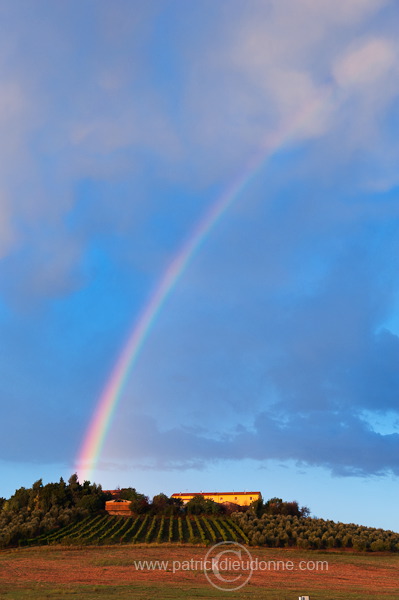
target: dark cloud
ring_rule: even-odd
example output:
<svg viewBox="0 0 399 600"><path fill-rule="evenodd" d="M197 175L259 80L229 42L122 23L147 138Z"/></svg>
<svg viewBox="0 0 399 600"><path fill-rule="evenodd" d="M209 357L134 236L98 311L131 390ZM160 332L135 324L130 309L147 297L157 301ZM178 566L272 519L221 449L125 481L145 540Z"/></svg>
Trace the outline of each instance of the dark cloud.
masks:
<svg viewBox="0 0 399 600"><path fill-rule="evenodd" d="M177 427L165 430L160 428L155 419L147 417L138 417L130 424L128 433L118 426L118 441L113 441L113 451L109 447L106 455L112 460L113 454L129 463L134 456L134 463L148 468L173 469L201 468L212 461L253 459L261 462L269 460L295 461L299 464L328 468L335 476L357 476L399 474L399 434L381 434L376 432L360 417L347 411L330 411L290 414L276 416L277 411L258 414L251 430L240 430L211 438L206 432L192 428Z"/></svg>

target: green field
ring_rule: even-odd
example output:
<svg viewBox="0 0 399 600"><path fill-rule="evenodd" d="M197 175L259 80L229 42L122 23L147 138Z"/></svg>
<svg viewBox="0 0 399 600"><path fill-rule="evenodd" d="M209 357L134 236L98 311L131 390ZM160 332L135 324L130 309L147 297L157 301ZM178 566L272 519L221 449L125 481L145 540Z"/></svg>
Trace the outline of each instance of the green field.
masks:
<svg viewBox="0 0 399 600"><path fill-rule="evenodd" d="M221 541L231 540L242 543L248 543L248 538L239 526L229 517L220 517L184 516L180 517L150 516L132 517L101 515L97 515L27 541L26 545L46 545L51 544L76 545L99 544L164 543L190 543L207 545Z"/></svg>

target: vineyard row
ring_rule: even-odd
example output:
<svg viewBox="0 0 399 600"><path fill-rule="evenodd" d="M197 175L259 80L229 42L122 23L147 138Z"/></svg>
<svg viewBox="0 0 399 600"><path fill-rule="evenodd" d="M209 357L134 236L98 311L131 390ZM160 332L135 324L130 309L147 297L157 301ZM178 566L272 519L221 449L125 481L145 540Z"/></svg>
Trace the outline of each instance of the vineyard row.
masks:
<svg viewBox="0 0 399 600"><path fill-rule="evenodd" d="M187 516L177 517L154 516L130 517L104 515L92 517L41 536L28 541L28 545L60 544L107 544L130 543L196 543L205 545L222 541L234 541L248 544L248 538L239 526L229 517L215 517L211 518L199 516L191 517Z"/></svg>

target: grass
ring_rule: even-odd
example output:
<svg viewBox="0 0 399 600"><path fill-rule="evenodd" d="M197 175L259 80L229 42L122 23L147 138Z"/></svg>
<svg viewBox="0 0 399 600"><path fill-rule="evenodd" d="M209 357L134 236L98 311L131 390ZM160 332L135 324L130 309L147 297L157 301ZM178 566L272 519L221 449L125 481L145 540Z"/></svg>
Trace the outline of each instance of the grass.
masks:
<svg viewBox="0 0 399 600"><path fill-rule="evenodd" d="M303 592L310 596L311 600L371 600L398 600L397 592L379 595L379 593L371 595L356 591L332 591L307 588L303 590L297 587L290 589L265 589L247 587L236 592L224 592L210 587L197 587L191 586L177 587L165 586L160 584L154 585L105 585L85 586L81 585L64 587L45 584L36 584L27 588L17 588L13 586L0 587L0 598L6 600L57 600L64 598L81 598L85 600L111 599L120 600L153 600L158 597L164 600L225 600L229 599L250 600L297 600L299 594Z"/></svg>

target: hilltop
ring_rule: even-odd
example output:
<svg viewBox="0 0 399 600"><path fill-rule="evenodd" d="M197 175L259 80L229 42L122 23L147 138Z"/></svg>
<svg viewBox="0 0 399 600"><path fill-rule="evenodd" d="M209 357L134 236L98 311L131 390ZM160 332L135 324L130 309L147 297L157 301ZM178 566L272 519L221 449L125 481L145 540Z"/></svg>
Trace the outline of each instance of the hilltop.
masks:
<svg viewBox="0 0 399 600"><path fill-rule="evenodd" d="M272 498L265 502L260 498L247 507L238 506L233 503L219 504L208 498L197 495L184 505L180 498L159 494L149 501L148 497L132 488L121 489L118 497L132 502L127 516L110 515L104 510L107 500L113 498L111 494L102 490L101 486L87 482L80 484L76 475L72 475L67 483L61 478L59 482L43 485L42 480L36 481L30 489L20 487L10 499L0 499L0 546L56 544L175 543L208 544L230 540L253 546L263 546L273 548L297 548L309 550L347 549L375 552L386 551L399 552L399 534L390 531L311 517L308 507L300 507L296 501L286 502L279 498Z"/></svg>

